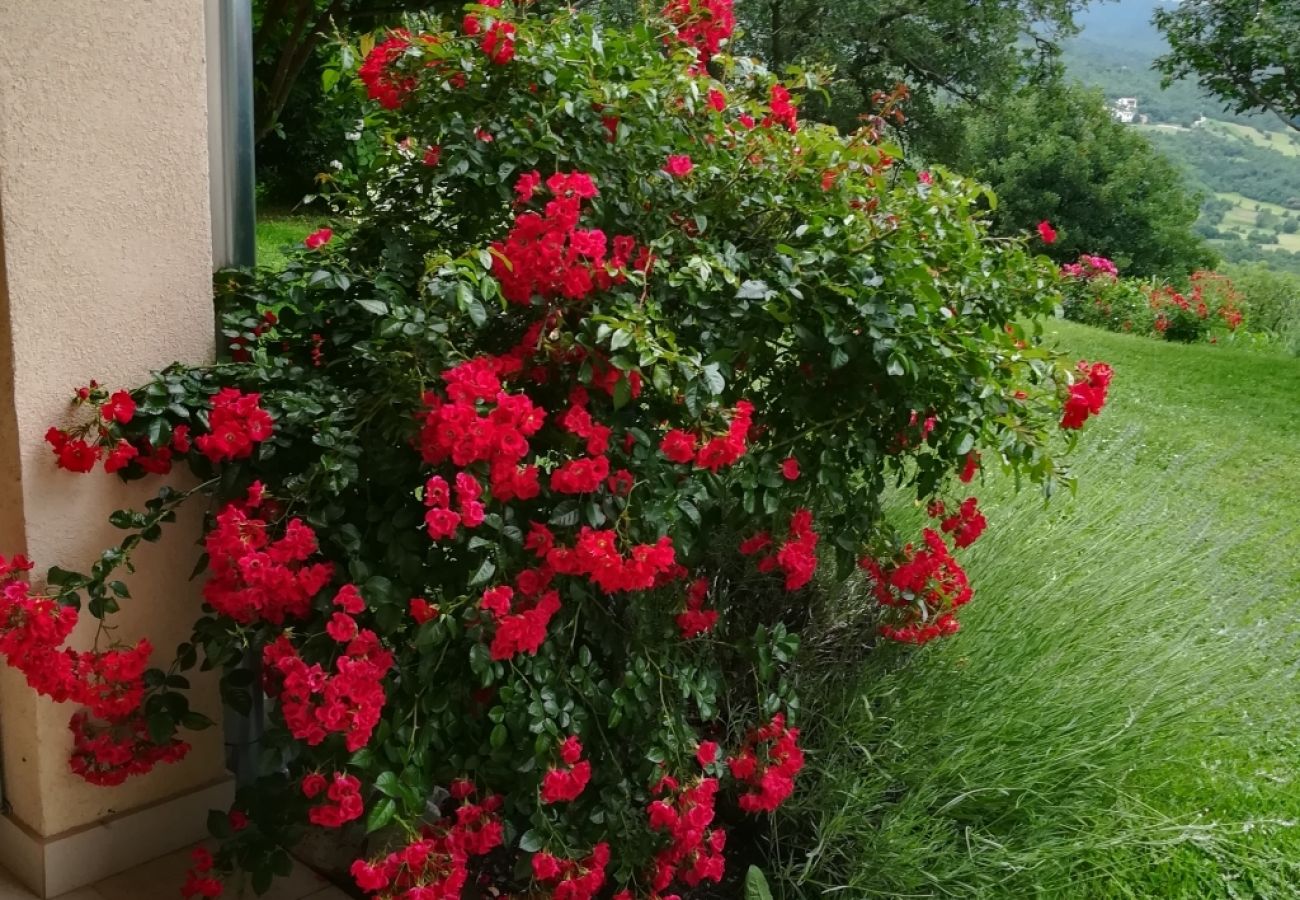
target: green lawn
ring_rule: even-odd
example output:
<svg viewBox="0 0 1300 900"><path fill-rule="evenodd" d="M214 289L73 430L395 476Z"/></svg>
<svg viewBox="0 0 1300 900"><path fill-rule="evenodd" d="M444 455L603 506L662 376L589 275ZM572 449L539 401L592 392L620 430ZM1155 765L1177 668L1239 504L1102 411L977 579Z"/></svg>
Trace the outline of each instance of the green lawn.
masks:
<svg viewBox="0 0 1300 900"><path fill-rule="evenodd" d="M1057 497L1048 506L1029 488L1017 494L999 478L979 488L990 530L964 557L976 592L958 635L910 655L892 648L874 655L865 681L826 722L810 723L818 753L801 812L818 820L821 842L810 856L789 859L785 881L798 883L786 896L1154 898L1293 897L1300 895L1300 428L1300 360L1213 346L1179 346L1054 322L1062 346L1074 357L1109 360L1116 369L1110 405L1086 431L1076 467L1080 482L1077 498Z"/></svg>
<svg viewBox="0 0 1300 900"><path fill-rule="evenodd" d="M326 225L326 220L320 216L312 216L270 212L259 215L256 232L257 260L259 265L273 267L281 266L286 260L285 249L302 245L303 239L311 232Z"/></svg>

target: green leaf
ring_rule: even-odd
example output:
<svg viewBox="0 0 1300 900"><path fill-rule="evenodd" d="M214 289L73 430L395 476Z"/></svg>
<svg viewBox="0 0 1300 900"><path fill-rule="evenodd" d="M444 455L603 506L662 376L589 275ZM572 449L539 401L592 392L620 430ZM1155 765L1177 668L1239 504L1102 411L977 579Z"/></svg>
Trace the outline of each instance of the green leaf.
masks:
<svg viewBox="0 0 1300 900"><path fill-rule="evenodd" d="M633 336L631 332L627 330L621 329L614 332L610 344L611 351L616 351L627 346L632 342Z"/></svg>
<svg viewBox="0 0 1300 900"><path fill-rule="evenodd" d="M172 718L164 712L157 712L147 717L147 726L150 737L153 742L160 745L169 742L174 732L174 724Z"/></svg>
<svg viewBox="0 0 1300 900"><path fill-rule="evenodd" d="M156 447L162 446L165 443L164 434L165 429L169 434L170 430L164 418L158 417L154 417L149 422L146 431L146 436L151 446Z"/></svg>
<svg viewBox="0 0 1300 900"><path fill-rule="evenodd" d="M476 587L485 584L492 578L496 571L496 564L490 559L485 559L474 573L469 582L469 587Z"/></svg>
<svg viewBox="0 0 1300 900"><path fill-rule="evenodd" d="M375 782L375 788L386 796L393 797L399 796L401 789L401 785L395 772L390 770L380 773Z"/></svg>
<svg viewBox="0 0 1300 900"><path fill-rule="evenodd" d="M212 719L201 713L191 711L185 714L181 723L183 727L190 730L197 731L207 729L215 724Z"/></svg>
<svg viewBox="0 0 1300 900"><path fill-rule="evenodd" d="M655 389L660 393L666 395L670 393L672 388L672 375L667 365L659 365L654 367L652 374L652 379Z"/></svg>
<svg viewBox="0 0 1300 900"><path fill-rule="evenodd" d="M721 394L725 387L725 380L721 373L718 363L711 363L703 367L702 374L710 393L715 396Z"/></svg>
<svg viewBox="0 0 1300 900"><path fill-rule="evenodd" d="M259 896L267 892L270 888L273 882L274 876L274 871L270 868L259 868L252 871L251 883L254 891Z"/></svg>
<svg viewBox="0 0 1300 900"><path fill-rule="evenodd" d="M52 585L65 587L84 583L86 579L85 575L61 568L57 566L53 566L48 571L46 577L47 582Z"/></svg>
<svg viewBox="0 0 1300 900"><path fill-rule="evenodd" d="M220 839L226 839L233 833L228 814L223 811L214 809L209 811L207 818L207 831L214 837Z"/></svg>
<svg viewBox="0 0 1300 900"><path fill-rule="evenodd" d="M569 500L558 505L549 520L548 524L566 527L576 525L580 520L580 511L576 502Z"/></svg>
<svg viewBox="0 0 1300 900"><path fill-rule="evenodd" d="M479 643L471 646L469 653L471 671L477 674L481 674L487 671L492 664L489 648L483 644Z"/></svg>
<svg viewBox="0 0 1300 900"><path fill-rule="evenodd" d="M544 842L543 838L536 830L530 829L522 834L519 841L519 848L523 851L529 853L534 853L542 849Z"/></svg>
<svg viewBox="0 0 1300 900"><path fill-rule="evenodd" d="M772 900L772 894L767 880L762 870L756 866L751 865L747 872L745 880L745 900Z"/></svg>
<svg viewBox="0 0 1300 900"><path fill-rule="evenodd" d="M386 798L371 807L366 819L366 832L370 833L380 829L392 822L396 814L396 802L390 798Z"/></svg>
<svg viewBox="0 0 1300 900"><path fill-rule="evenodd" d="M360 307L373 314L379 316L387 315L389 309L386 303L381 300L370 298L360 298L355 301Z"/></svg>
<svg viewBox="0 0 1300 900"><path fill-rule="evenodd" d="M504 724L497 724L493 729L490 735L490 744L495 750L505 746L508 739L508 731Z"/></svg>
<svg viewBox="0 0 1300 900"><path fill-rule="evenodd" d="M678 508L697 526L701 524L701 515L695 504L686 499L678 500Z"/></svg>
<svg viewBox="0 0 1300 900"><path fill-rule="evenodd" d="M631 388L628 379L625 375L616 382L613 395L613 402L616 409L621 409L627 405L632 398Z"/></svg>
<svg viewBox="0 0 1300 900"><path fill-rule="evenodd" d="M457 285L456 292L458 305L468 313L473 324L480 327L486 323L488 316L485 308L468 284L462 282Z"/></svg>

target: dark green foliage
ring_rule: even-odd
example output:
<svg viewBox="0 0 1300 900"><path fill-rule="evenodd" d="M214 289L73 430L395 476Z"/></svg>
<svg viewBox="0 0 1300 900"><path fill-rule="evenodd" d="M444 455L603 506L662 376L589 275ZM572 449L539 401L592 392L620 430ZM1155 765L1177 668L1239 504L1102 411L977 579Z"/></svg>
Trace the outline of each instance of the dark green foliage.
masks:
<svg viewBox="0 0 1300 900"><path fill-rule="evenodd" d="M1193 178L1195 183L1209 191L1239 193L1251 199L1284 205L1300 204L1300 157L1291 157L1214 130L1199 129L1173 134L1148 132L1152 144Z"/></svg>
<svg viewBox="0 0 1300 900"><path fill-rule="evenodd" d="M971 116L956 164L992 186L1001 201L993 216L996 226L1006 235L1026 231L1043 219L1052 221L1061 237L1048 251L1060 262L1072 261L1082 254L1098 254L1112 258L1125 275L1180 277L1213 261L1213 255L1191 228L1198 216L1198 203L1188 192L1179 173L1138 131L1114 121L1098 93L1080 88L1058 85L1025 90L996 110Z"/></svg>
<svg viewBox="0 0 1300 900"><path fill-rule="evenodd" d="M1292 0L1184 0L1178 6L1157 11L1156 21L1168 39L1172 50L1158 61L1167 78L1195 77L1200 85L1240 112L1271 112L1290 127L1300 131L1300 6Z"/></svg>

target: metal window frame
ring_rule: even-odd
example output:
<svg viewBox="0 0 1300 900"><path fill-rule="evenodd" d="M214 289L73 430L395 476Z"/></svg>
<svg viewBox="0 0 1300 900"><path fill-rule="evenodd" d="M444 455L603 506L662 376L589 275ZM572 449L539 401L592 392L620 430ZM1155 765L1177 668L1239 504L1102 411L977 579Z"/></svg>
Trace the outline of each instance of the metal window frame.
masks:
<svg viewBox="0 0 1300 900"><path fill-rule="evenodd" d="M210 203L212 222L212 255L214 269L256 265L256 225L252 28L251 0L206 0L204 9L207 40L207 83L209 130ZM251 709L245 714L228 707L223 710L223 729L227 764L240 786L251 783L258 774L261 739L265 730L265 707L259 678L255 677ZM257 647L251 649L241 665L257 674L260 663Z"/></svg>

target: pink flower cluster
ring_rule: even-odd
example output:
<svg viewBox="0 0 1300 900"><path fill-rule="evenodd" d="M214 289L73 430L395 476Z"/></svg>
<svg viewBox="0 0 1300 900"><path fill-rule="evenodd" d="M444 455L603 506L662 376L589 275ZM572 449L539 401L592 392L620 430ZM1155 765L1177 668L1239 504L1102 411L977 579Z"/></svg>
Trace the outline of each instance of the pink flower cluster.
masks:
<svg viewBox="0 0 1300 900"><path fill-rule="evenodd" d="M689 887L695 887L705 881L721 882L725 870L724 851L727 835L721 828L711 828L715 817L715 803L720 784L716 778L703 778L684 788L673 777L665 777L656 785L654 793L661 796L647 806L650 829L668 835L669 843L655 855L651 886L656 895L662 893L678 878Z"/></svg>
<svg viewBox="0 0 1300 900"><path fill-rule="evenodd" d="M482 524L485 518L485 504L481 501L483 489L477 479L467 472L462 471L455 475L455 488L456 510L452 509L452 491L445 478L438 475L431 476L424 486L424 503L429 508L425 518L426 529L433 541L453 537L459 525L471 530Z"/></svg>
<svg viewBox="0 0 1300 900"><path fill-rule="evenodd" d="M73 715L69 726L73 736L73 749L69 763L73 772L91 784L106 786L120 785L131 777L147 773L159 764L178 762L187 756L191 745L176 738L161 744L155 742L149 733L145 716L137 710L123 718L105 721L92 719L89 713L84 710Z"/></svg>
<svg viewBox="0 0 1300 900"><path fill-rule="evenodd" d="M662 13L677 29L673 41L694 48L698 57L693 69L701 72L708 60L718 53L723 42L731 37L735 26L733 0L669 0Z"/></svg>
<svg viewBox="0 0 1300 900"><path fill-rule="evenodd" d="M418 83L413 76L397 76L392 71L394 63L403 56L411 46L411 34L403 28L392 31L387 39L375 45L359 68L357 73L367 90L368 95L386 109L397 109Z"/></svg>
<svg viewBox="0 0 1300 900"><path fill-rule="evenodd" d="M610 478L610 466L608 458L604 456L608 449L611 430L608 426L595 422L588 409L588 396L586 390L578 387L572 392L569 409L560 416L559 423L564 430L584 439L587 456L567 461L558 467L551 475L551 489L558 493L578 494L598 491Z"/></svg>
<svg viewBox="0 0 1300 900"><path fill-rule="evenodd" d="M1105 257L1085 254L1079 257L1078 262L1062 265L1061 272L1063 276L1080 279L1092 279L1102 277L1116 278L1118 274L1117 268L1111 260Z"/></svg>
<svg viewBox="0 0 1300 900"><path fill-rule="evenodd" d="M599 193L595 183L585 172L553 173L544 184L551 197L540 214L532 211L520 213L505 240L494 244L492 273L501 282L503 295L511 302L527 305L535 298L581 300L598 288L605 289L626 279L622 273L632 262L637 250L635 239L627 236L615 236L610 251L606 234L600 229L579 229L583 201L593 198ZM534 171L521 176L515 187L520 204L530 202L543 183L540 174Z"/></svg>
<svg viewBox="0 0 1300 900"><path fill-rule="evenodd" d="M172 446L154 447L144 438L113 438L115 429L133 422L138 405L127 391L118 391L108 396L100 406L97 420L78 429L75 434L57 427L50 427L43 438L51 446L58 468L79 473L90 472L102 457L105 472L111 474L119 472L135 462L142 471L153 474L165 474L171 471L173 452L189 452L188 425L179 425L173 431ZM79 388L76 393L75 406L103 397L103 392L93 380L90 386ZM87 437L93 431L97 434L94 444Z"/></svg>
<svg viewBox="0 0 1300 900"><path fill-rule="evenodd" d="M325 801L312 806L308 813L308 818L312 823L322 827L339 828L344 824L359 818L364 814L364 804L361 797L359 779L349 774L335 773L330 780L320 773L311 773L304 777L301 784L301 790L308 799L315 799L325 791Z"/></svg>
<svg viewBox="0 0 1300 900"><path fill-rule="evenodd" d="M1060 425L1063 429L1080 429L1090 416L1099 414L1105 405L1109 385L1113 376L1113 370L1109 365L1099 362L1091 364L1080 360L1077 368L1082 378L1071 385Z"/></svg>
<svg viewBox="0 0 1300 900"><path fill-rule="evenodd" d="M664 536L654 544L634 545L626 557L618 551L616 531L610 530L597 530L584 526L580 531L575 546L571 548L556 546L547 551L546 560L551 570L557 574L585 576L604 593L646 590L661 584L679 574L675 559L675 551L670 537Z"/></svg>
<svg viewBox="0 0 1300 900"><path fill-rule="evenodd" d="M763 127L770 127L774 124L779 124L785 127L789 132L794 133L798 131L797 108L792 104L790 91L780 84L775 84L770 87L769 112L762 122Z"/></svg>
<svg viewBox="0 0 1300 900"><path fill-rule="evenodd" d="M514 59L516 27L513 23L491 19L485 29L480 19L473 13L465 15L462 21L462 27L465 34L471 37L480 36L480 47L486 56L496 65L505 65ZM500 8L502 0L481 0L480 5L495 8Z"/></svg>
<svg viewBox="0 0 1300 900"><path fill-rule="evenodd" d="M356 860L350 869L353 879L361 890L374 896L374 900L460 900L469 876L468 863L472 858L484 856L503 844L504 828L499 813L503 803L499 796L489 795L479 803L465 802L456 809L454 814L422 828L419 838L377 860ZM453 798L463 801L473 793L473 786L459 782L451 791Z"/></svg>
<svg viewBox="0 0 1300 900"><path fill-rule="evenodd" d="M217 514L214 526L205 539L205 548L209 557L209 576L203 587L204 598L217 613L245 625L263 622L279 625L291 618L303 618L311 612L311 600L330 582L333 566L325 562L308 563L318 550L315 531L298 519L291 519L284 528L284 535L272 540L269 522L252 514L263 502L256 485L248 503L229 503Z"/></svg>
<svg viewBox="0 0 1300 900"><path fill-rule="evenodd" d="M329 674L320 663L307 665L287 635L281 635L263 649L264 687L268 695L278 698L286 725L294 737L312 746L320 745L330 734L342 734L347 751L354 752L367 745L380 718L386 699L382 683L393 664L393 654L381 646L378 636L370 629L361 629L347 641L334 663L334 672Z"/></svg>
<svg viewBox="0 0 1300 900"><path fill-rule="evenodd" d="M610 858L609 846L605 842L594 846L589 857L579 860L562 859L542 850L532 857L531 863L534 879L545 884L552 884L551 895L552 900L594 900L605 884L605 871Z"/></svg>
<svg viewBox="0 0 1300 900"><path fill-rule="evenodd" d="M544 591L532 601L522 596L520 602L512 604L516 591L507 585L486 591L480 605L496 618L497 627L489 649L491 658L498 661L507 660L519 654L535 655L545 641L550 621L561 608L559 593L554 590Z"/></svg>
<svg viewBox="0 0 1300 900"><path fill-rule="evenodd" d="M980 469L980 455L978 451L970 451L964 459L963 466L958 476L961 483L970 483L974 478Z"/></svg>
<svg viewBox="0 0 1300 900"><path fill-rule="evenodd" d="M562 766L549 768L542 780L540 794L543 804L571 802L581 795L591 777L591 761L581 759L583 748L577 736L570 736L560 743L559 752Z"/></svg>
<svg viewBox="0 0 1300 900"><path fill-rule="evenodd" d="M192 866L186 875L186 879L181 890L182 897L188 900L195 898L219 898L223 892L222 882L211 874L214 866L214 860L210 851L205 847L196 847L191 853Z"/></svg>
<svg viewBox="0 0 1300 900"><path fill-rule="evenodd" d="M938 532L928 528L923 531L924 546L920 548L908 545L897 562L884 565L869 557L862 560L860 565L869 574L873 596L881 606L900 612L901 623L880 625L882 637L902 643L923 644L938 637L954 634L959 628L954 611L972 598L972 592L965 572L952 556L947 545Z"/></svg>
<svg viewBox="0 0 1300 900"><path fill-rule="evenodd" d="M540 489L536 467L519 465L530 451L528 439L545 424L545 412L522 393L511 394L502 390L502 376L521 370L520 356L490 357L479 357L443 373L448 386L446 401L431 392L426 398L428 409L420 436L421 453L426 463L437 465L449 462L462 469L481 462L487 465L492 497L501 502L536 497ZM473 505L481 502L470 482L457 480L459 512L452 510L444 479L434 477L426 486L426 524L434 540L453 535L467 510L476 525L481 508Z"/></svg>
<svg viewBox="0 0 1300 900"><path fill-rule="evenodd" d="M91 783L103 785L121 784L128 776L149 771L158 763L178 761L189 751L189 745L179 741L153 744L141 711L145 690L143 676L153 649L146 638L131 648L81 652L62 647L78 621L76 609L59 605L51 598L32 593L25 576L33 564L21 555L8 559L0 555L0 653L9 665L23 673L30 687L57 702L72 702L88 708L75 714L69 724L74 736L72 771Z"/></svg>
<svg viewBox="0 0 1300 900"><path fill-rule="evenodd" d="M260 393L245 393L233 388L223 388L214 396L210 416L210 433L194 438L194 445L214 463L250 457L255 445L267 439L272 435L273 422L271 417L260 405Z"/></svg>
<svg viewBox="0 0 1300 900"><path fill-rule="evenodd" d="M779 569L784 572L786 589L791 591L799 589L809 583L815 574L817 563L816 548L819 542L819 535L812 528L813 523L811 511L800 508L794 513L790 522L786 540L776 552L764 556L758 563L758 571L771 572ZM742 555L749 556L758 554L773 545L771 534L762 531L742 542L738 550Z"/></svg>
<svg viewBox="0 0 1300 900"><path fill-rule="evenodd" d="M787 728L783 714L776 714L768 724L751 732L740 752L726 761L733 778L749 788L739 799L740 808L748 813L770 812L776 810L794 791L794 781L804 764L804 755L798 744L799 729Z"/></svg>
<svg viewBox="0 0 1300 900"><path fill-rule="evenodd" d="M670 461L681 464L693 463L698 467L716 473L723 467L734 465L747 451L749 434L752 428L754 407L750 402L742 400L737 403L726 433L709 439L696 450L699 438L695 433L679 429L673 429L666 433L660 443L660 450Z"/></svg>
<svg viewBox="0 0 1300 900"><path fill-rule="evenodd" d="M685 611L677 615L676 622L683 639L690 639L712 631L720 617L717 610L703 608L709 589L708 580L698 577L689 587Z"/></svg>
<svg viewBox="0 0 1300 900"><path fill-rule="evenodd" d="M948 515L943 503L938 500L931 504L930 511L932 517L941 519L941 529L943 533L952 535L956 548L966 548L975 542L983 533L987 525L986 517L979 511L977 498L971 497L964 500L956 512Z"/></svg>

